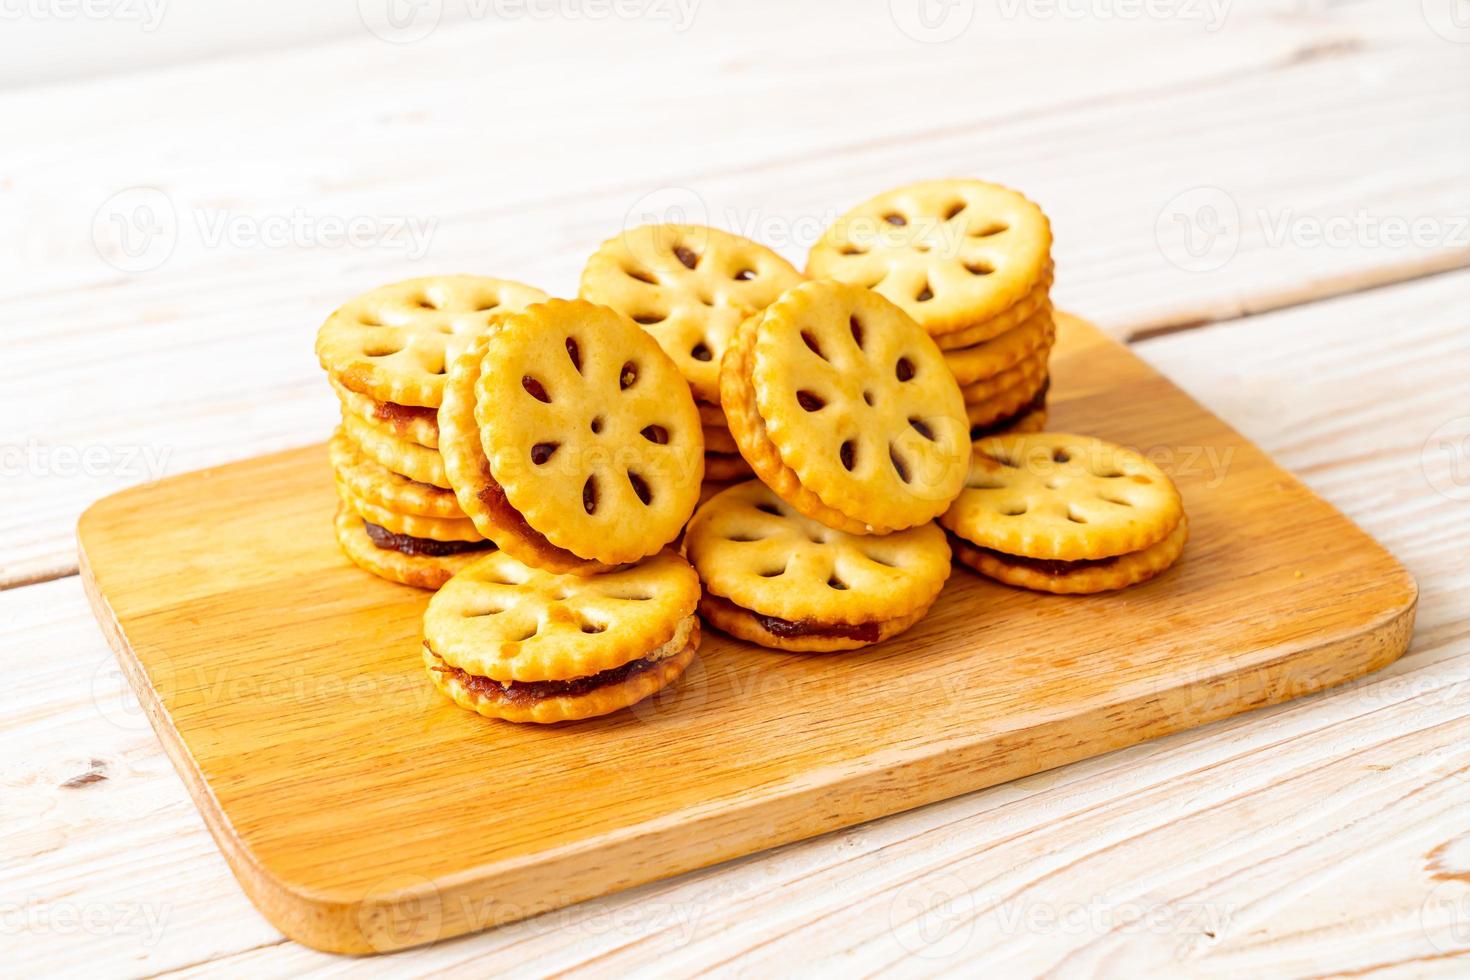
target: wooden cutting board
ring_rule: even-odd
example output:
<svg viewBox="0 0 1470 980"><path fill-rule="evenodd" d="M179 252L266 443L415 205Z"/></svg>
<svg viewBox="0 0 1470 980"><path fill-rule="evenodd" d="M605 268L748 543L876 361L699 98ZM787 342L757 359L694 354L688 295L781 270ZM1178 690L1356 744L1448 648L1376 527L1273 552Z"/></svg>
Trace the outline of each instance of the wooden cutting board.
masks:
<svg viewBox="0 0 1470 980"><path fill-rule="evenodd" d="M1356 526L1128 351L1080 320L1064 318L1054 359L1051 429L1091 433L1144 450L1178 481L1191 520L1191 540L1179 564L1159 579L1119 594L1060 598L1006 589L959 568L926 621L885 645L844 654L790 655L745 646L711 631L684 680L647 703L609 718L549 728L491 722L452 706L431 688L419 660L420 618L428 595L363 574L338 553L330 524L336 501L323 445L171 478L107 498L79 522L81 570L96 613L154 726L243 888L268 919L291 938L324 950L358 953L397 949L494 925L1012 779L1343 682L1391 663L1408 645L1418 590L1403 567Z"/></svg>

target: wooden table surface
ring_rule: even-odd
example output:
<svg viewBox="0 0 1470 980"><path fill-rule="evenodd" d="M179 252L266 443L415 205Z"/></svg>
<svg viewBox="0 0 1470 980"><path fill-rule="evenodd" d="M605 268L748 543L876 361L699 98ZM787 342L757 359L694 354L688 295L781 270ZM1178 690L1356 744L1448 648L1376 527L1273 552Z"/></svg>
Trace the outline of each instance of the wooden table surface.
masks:
<svg viewBox="0 0 1470 980"><path fill-rule="evenodd" d="M595 5L446 3L438 23L329 17L296 34L259 32L212 60L194 60L167 17L140 43L141 61L0 90L0 558L0 959L7 971L103 974L372 972L948 972L1084 975L1463 975L1470 967L1470 21L1463 0L1002 0L998 3L633 0L598 19ZM310 352L315 326L337 302L379 282L449 270L500 274L567 295L586 254L629 222L685 216L761 238L797 262L825 222L869 193L923 176L979 175L1024 188L1054 219L1058 303L1100 322L1371 532L1407 564L1422 588L1418 631L1407 656L1358 684L474 936L367 962L330 957L287 941L245 901L117 670L76 578L73 524L87 503L128 484L324 438L337 409Z"/></svg>

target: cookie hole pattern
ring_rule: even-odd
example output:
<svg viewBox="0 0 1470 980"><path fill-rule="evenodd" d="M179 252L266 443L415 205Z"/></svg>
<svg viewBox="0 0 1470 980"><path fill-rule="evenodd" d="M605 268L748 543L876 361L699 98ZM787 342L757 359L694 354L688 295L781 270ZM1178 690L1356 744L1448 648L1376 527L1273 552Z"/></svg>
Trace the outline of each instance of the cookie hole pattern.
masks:
<svg viewBox="0 0 1470 980"><path fill-rule="evenodd" d="M646 326L655 325L662 322L666 319L665 315L650 313L640 313L633 317L634 321L640 325Z"/></svg>
<svg viewBox="0 0 1470 980"><path fill-rule="evenodd" d="M964 268L971 274L978 277L990 275L994 272L994 268L989 264L981 262L965 263Z"/></svg>
<svg viewBox="0 0 1470 980"><path fill-rule="evenodd" d="M874 564L888 568L897 568L898 565L889 561L882 556L866 552L863 552L863 557Z"/></svg>
<svg viewBox="0 0 1470 980"><path fill-rule="evenodd" d="M640 269L625 269L626 274L631 278L649 285L657 285L657 279L651 274Z"/></svg>
<svg viewBox="0 0 1470 980"><path fill-rule="evenodd" d="M906 382L912 379L915 374L915 365L908 357L900 357L895 365L895 376L899 382Z"/></svg>
<svg viewBox="0 0 1470 980"><path fill-rule="evenodd" d="M700 342L692 348L690 355L694 360L702 362L710 362L713 358L712 351L704 342Z"/></svg>
<svg viewBox="0 0 1470 980"><path fill-rule="evenodd" d="M390 341L386 341L378 344L371 344L366 347L364 351L364 355L370 358L377 358L390 356L403 350L403 344Z"/></svg>
<svg viewBox="0 0 1470 980"><path fill-rule="evenodd" d="M429 373L439 377L447 374L445 361L442 358L436 362L431 363L429 367Z"/></svg>
<svg viewBox="0 0 1470 980"><path fill-rule="evenodd" d="M900 227L908 225L907 219L901 214L895 212L884 215L884 220L891 225Z"/></svg>
<svg viewBox="0 0 1470 980"><path fill-rule="evenodd" d="M964 211L966 206L964 202L956 202L948 206L944 212L943 216L946 221L951 220Z"/></svg>
<svg viewBox="0 0 1470 980"><path fill-rule="evenodd" d="M570 336L565 339L565 346L570 360L575 370L580 374L582 366L579 347L576 340Z"/></svg>
<svg viewBox="0 0 1470 980"><path fill-rule="evenodd" d="M771 569L769 568L758 573L761 578L772 578L779 577L785 574L787 566L783 565L778 568Z"/></svg>
<svg viewBox="0 0 1470 980"><path fill-rule="evenodd" d="M841 463L846 470L850 472L854 469L855 463L855 443L851 440L847 440L842 443L839 450L839 458Z"/></svg>
<svg viewBox="0 0 1470 980"><path fill-rule="evenodd" d="M768 503L761 503L756 505L757 510L770 515L780 517L783 513L780 508L775 505Z"/></svg>
<svg viewBox="0 0 1470 980"><path fill-rule="evenodd" d="M594 434L599 434L602 432L604 425L604 419L600 416L596 416L590 421L589 425L590 431Z"/></svg>
<svg viewBox="0 0 1470 980"><path fill-rule="evenodd" d="M475 312L489 312L499 307L499 303L493 300L483 301L475 307Z"/></svg>
<svg viewBox="0 0 1470 980"><path fill-rule="evenodd" d="M854 256L867 254L868 250L854 245L848 244L841 249L841 254L845 256Z"/></svg>
<svg viewBox="0 0 1470 980"><path fill-rule="evenodd" d="M828 539L828 535L825 530L812 530L807 532L807 536L810 541L815 544L821 544L826 543Z"/></svg>
<svg viewBox="0 0 1470 980"><path fill-rule="evenodd" d="M427 296L422 296L416 301L416 305L422 309L429 309L431 310L438 309L437 305Z"/></svg>
<svg viewBox="0 0 1470 980"><path fill-rule="evenodd" d="M475 612L469 614L468 618L485 618L498 615L505 611L505 607L501 606L486 606Z"/></svg>
<svg viewBox="0 0 1470 980"><path fill-rule="evenodd" d="M1084 524L1088 523L1085 517L1077 513L1072 507L1068 509L1067 519L1071 522L1077 524Z"/></svg>
<svg viewBox="0 0 1470 980"><path fill-rule="evenodd" d="M862 394L863 399L866 405L870 407L875 406L875 396L871 390L864 390Z"/></svg>
<svg viewBox="0 0 1470 980"><path fill-rule="evenodd" d="M1002 466L1012 469L1019 469L1018 464L1005 456L986 453L982 453L985 457Z"/></svg>
<svg viewBox="0 0 1470 980"><path fill-rule="evenodd" d="M598 502L598 490L596 477L593 475L588 477L584 484L582 496L584 509L589 516L595 514Z"/></svg>
<svg viewBox="0 0 1470 980"><path fill-rule="evenodd" d="M1053 451L1051 458L1054 462L1061 463L1065 463L1070 461L1071 457L1064 449L1058 448Z"/></svg>
<svg viewBox="0 0 1470 980"><path fill-rule="evenodd" d="M649 486L645 480L638 474L630 470L627 473L627 477L634 492L642 503L646 506L650 504L651 500L651 491Z"/></svg>
<svg viewBox="0 0 1470 980"><path fill-rule="evenodd" d="M1130 477L1133 482L1143 484L1149 484L1152 482L1150 477L1142 474L1136 474Z"/></svg>
<svg viewBox="0 0 1470 980"><path fill-rule="evenodd" d="M699 260L699 256L691 250L684 246L675 246L674 253L678 259L687 269L694 270L697 266Z"/></svg>
<svg viewBox="0 0 1470 980"><path fill-rule="evenodd" d="M631 387L636 383L639 372L636 364L630 361L625 363L620 370L619 381L620 389L625 390Z"/></svg>
<svg viewBox="0 0 1470 980"><path fill-rule="evenodd" d="M926 281L915 297L916 302L926 302L934 299L934 293L928 282Z"/></svg>
<svg viewBox="0 0 1470 980"><path fill-rule="evenodd" d="M849 588L847 584L835 575L827 581L828 587L839 591L844 591Z"/></svg>
<svg viewBox="0 0 1470 980"><path fill-rule="evenodd" d="M1128 507L1134 506L1128 501L1112 497L1104 494L1098 494L1098 499L1117 506Z"/></svg>
<svg viewBox="0 0 1470 980"><path fill-rule="evenodd" d="M936 438L931 428L922 419L915 417L911 417L908 421L913 429L922 437L929 441L936 441Z"/></svg>
<svg viewBox="0 0 1470 980"><path fill-rule="evenodd" d="M605 624L588 621L584 621L581 625L581 632L588 634L598 634L603 632L608 628Z"/></svg>
<svg viewBox="0 0 1470 980"><path fill-rule="evenodd" d="M538 443L532 446L530 455L533 463L538 466L543 465L549 461L559 448L559 443Z"/></svg>
<svg viewBox="0 0 1470 980"><path fill-rule="evenodd" d="M814 393L808 390L803 389L797 391L796 396L798 403L802 409L808 412L815 412L820 410L825 407L826 401Z"/></svg>
<svg viewBox="0 0 1470 980"><path fill-rule="evenodd" d="M999 222L993 222L971 232L971 237L980 238L991 237L1009 230L1009 225Z"/></svg>
<svg viewBox="0 0 1470 980"><path fill-rule="evenodd" d="M910 481L910 476L907 464L903 458L898 452L896 447L890 444L889 451L890 460L892 465L901 482L908 484Z"/></svg>
<svg viewBox="0 0 1470 980"><path fill-rule="evenodd" d="M967 489L982 490L992 490L1003 489L1006 485L1004 482L990 478L981 477L981 478L966 483Z"/></svg>
<svg viewBox="0 0 1470 980"><path fill-rule="evenodd" d="M1022 516L1027 513L1028 509L1026 504L1012 505L1002 508L999 512L1004 516Z"/></svg>
<svg viewBox="0 0 1470 980"><path fill-rule="evenodd" d="M826 357L814 335L810 331L802 330L801 335L802 339L809 349L820 358L826 361Z"/></svg>
<svg viewBox="0 0 1470 980"><path fill-rule="evenodd" d="M865 334L863 326L855 315L850 317L849 323L851 334L855 343L860 350L863 348Z"/></svg>
<svg viewBox="0 0 1470 980"><path fill-rule="evenodd" d="M521 381L523 389L534 398L539 401L545 403L550 403L551 400L549 394L541 381L533 376L525 375Z"/></svg>
<svg viewBox="0 0 1470 980"><path fill-rule="evenodd" d="M1046 480L1045 484L1046 488L1053 490L1059 489L1062 485L1062 481L1056 479Z"/></svg>
<svg viewBox="0 0 1470 980"><path fill-rule="evenodd" d="M654 424L643 428L640 434L648 441L657 445L664 445L668 443L669 439L668 429L660 425Z"/></svg>
<svg viewBox="0 0 1470 980"><path fill-rule="evenodd" d="M738 532L729 536L727 540L737 543L749 543L764 540L763 536L756 535L742 532Z"/></svg>
<svg viewBox="0 0 1470 980"><path fill-rule="evenodd" d="M741 270L735 274L733 278L738 281L750 281L755 279L756 275L755 271L747 268Z"/></svg>

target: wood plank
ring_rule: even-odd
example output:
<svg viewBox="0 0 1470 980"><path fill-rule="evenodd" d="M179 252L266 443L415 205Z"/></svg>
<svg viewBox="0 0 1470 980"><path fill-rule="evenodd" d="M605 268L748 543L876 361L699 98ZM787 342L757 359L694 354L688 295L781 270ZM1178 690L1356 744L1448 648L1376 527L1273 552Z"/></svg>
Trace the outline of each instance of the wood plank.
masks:
<svg viewBox="0 0 1470 980"><path fill-rule="evenodd" d="M1453 915L1467 861L1463 822L1470 748L1463 722L1470 679L1464 504L1427 492L1420 463L1431 420L1455 417L1470 395L1455 369L1470 353L1463 298L1470 276L1458 274L1138 345L1141 352L1272 451L1393 549L1420 579L1421 600L1416 641L1408 656L1368 682L1159 740L761 855L371 963L374 972L417 976L429 970L492 971L736 968L778 956L784 969L840 969L917 950L919 968L999 963L1032 973L1065 960L1122 971L1135 962L1210 975L1280 965L1299 973L1360 970L1402 960L1415 975L1460 972ZM101 966L151 973L194 963L270 976L342 969L343 961L284 940L250 909L123 684L74 578L0 594L0 660L12 682L10 721L0 733L6 831L0 839L1 900L38 909L158 906L170 911L161 940L123 926L90 934L89 944L54 929L0 927L0 953L23 974ZM1165 854L1182 854L1178 880L1117 874ZM908 922L914 909L949 890L959 904L936 907L927 945ZM1124 927L1131 887L1164 924L1158 930ZM103 758L110 778L63 788ZM1080 918L1050 925L1044 916L1082 907ZM971 915L1015 891L1009 904Z"/></svg>
<svg viewBox="0 0 1470 980"><path fill-rule="evenodd" d="M261 458L129 491L91 507L79 526L83 578L100 621L224 854L257 907L288 936L321 949L361 953L432 942L882 816L1341 683L1388 664L1407 647L1417 589L1398 563L1351 523L1121 347L1078 319L1059 316L1050 410L1060 430L1085 424L1101 435L1142 449L1177 481L1191 520L1189 553L1165 577L1114 596L1058 597L1005 588L966 571L954 576L926 619L900 638L869 650L818 657L773 654L711 632L686 680L640 708L563 730L487 723L435 696L425 682L419 650L425 593L367 578L341 555L329 526L335 502L321 446Z"/></svg>
<svg viewBox="0 0 1470 980"><path fill-rule="evenodd" d="M987 4L966 33L948 44L923 44L895 29L887 3L871 2L819 17L777 1L705 6L684 34L659 21L466 21L404 47L365 39L0 95L0 112L25 139L8 145L0 183L0 220L23 231L0 244L0 308L9 341L1 369L0 587L74 571L69 529L85 503L159 472L175 473L323 438L333 409L310 353L313 328L343 298L383 281L445 269L493 272L569 293L585 255L626 221L676 208L766 240L797 261L824 222L873 191L934 173L976 173L1017 184L1042 202L1056 219L1059 299L1119 332L1215 318L1467 261L1456 221L1470 213L1470 126L1461 50L1428 30L1415 5L1378 2L1302 10L1296 2L1233 3L1220 30L1186 18L1134 21L1003 16ZM178 218L174 247L160 267L129 274L103 262L91 237L94 219L111 228L110 196L133 186L162 188L167 199L121 198L123 220L141 203ZM1219 187L1243 222L1234 255L1213 272L1180 268L1172 201L1190 217L1222 202ZM369 223L363 247L334 246L321 233L354 217ZM1429 244L1395 246L1383 234L1413 221L1430 222ZM1313 245L1313 229L1343 230L1346 242ZM397 226L409 217L432 227L423 242ZM961 97L928 98L937 78ZM281 248L253 236L283 230ZM1361 211L1371 233L1351 230Z"/></svg>

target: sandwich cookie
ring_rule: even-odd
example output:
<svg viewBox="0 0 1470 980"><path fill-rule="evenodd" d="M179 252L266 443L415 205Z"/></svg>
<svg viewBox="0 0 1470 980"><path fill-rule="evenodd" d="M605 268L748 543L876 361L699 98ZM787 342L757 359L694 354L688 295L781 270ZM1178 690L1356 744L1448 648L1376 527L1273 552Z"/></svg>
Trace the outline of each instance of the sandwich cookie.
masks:
<svg viewBox="0 0 1470 980"><path fill-rule="evenodd" d="M553 300L506 318L451 365L439 415L440 447L448 478L464 511L484 534L517 560L546 571L592 574L654 554L678 536L697 503L703 476L704 451L699 418L687 382L656 342L629 319L608 308L586 302Z"/></svg>
<svg viewBox="0 0 1470 980"><path fill-rule="evenodd" d="M484 716L516 722L550 723L604 715L636 703L674 681L691 662L699 646L700 630L696 609L700 592L698 577L684 559L667 550L636 565L590 577L561 575L527 567L503 552L491 554L463 569L430 600L424 618L423 662L434 685L457 704Z"/></svg>
<svg viewBox="0 0 1470 980"><path fill-rule="evenodd" d="M1062 594L1094 593L1124 588L1160 574L1179 557L1189 533L1181 499L1172 481L1153 463L1131 450L1091 437L1058 433L995 436L976 443L966 488L939 522L950 532L957 559L983 575L1017 587Z"/></svg>
<svg viewBox="0 0 1470 980"><path fill-rule="evenodd" d="M944 511L963 486L970 451L965 409L958 386L931 338L899 308L870 290L831 280L803 283L742 324L721 365L722 406L741 453L758 477L798 511L828 526L858 534L883 534L923 524Z"/></svg>
<svg viewBox="0 0 1470 980"><path fill-rule="evenodd" d="M853 649L888 639L918 622L936 599L951 570L950 549L941 529L930 522L885 536L855 535L830 528L804 515L756 480L725 489L699 508L685 533L684 549L706 587L699 612L712 625L738 638L776 649L811 652Z"/></svg>

